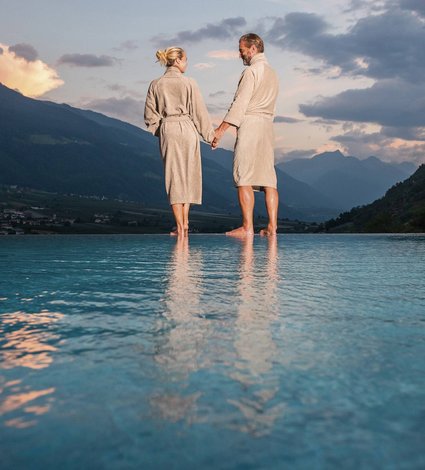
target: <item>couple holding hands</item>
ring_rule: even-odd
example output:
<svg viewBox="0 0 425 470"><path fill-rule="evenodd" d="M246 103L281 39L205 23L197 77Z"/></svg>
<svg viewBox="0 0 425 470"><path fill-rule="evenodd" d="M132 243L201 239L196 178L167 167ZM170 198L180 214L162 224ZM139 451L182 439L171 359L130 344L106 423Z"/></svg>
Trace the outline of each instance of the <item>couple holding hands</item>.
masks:
<svg viewBox="0 0 425 470"><path fill-rule="evenodd" d="M157 51L156 56L160 63L167 67L164 75L151 82L147 94L145 108L145 120L148 130L159 137L160 151L163 158L166 190L176 223L176 229L170 235L187 236L190 205L202 203L202 176L199 135L215 149L226 130L233 125L238 130L234 152L233 175L242 214L242 226L226 234L231 236L245 237L254 235L253 217L254 203L254 191L264 191L268 220L268 226L260 231L260 235L275 236L277 227L278 197L276 175L274 164L274 148L273 121L279 86L277 74L269 65L264 54L264 43L258 35L251 33L242 36L239 41L239 54L246 68L242 74L232 103L220 126L214 130L205 104L196 82L192 79L184 76L187 66L187 56L183 49L175 47Z"/></svg>

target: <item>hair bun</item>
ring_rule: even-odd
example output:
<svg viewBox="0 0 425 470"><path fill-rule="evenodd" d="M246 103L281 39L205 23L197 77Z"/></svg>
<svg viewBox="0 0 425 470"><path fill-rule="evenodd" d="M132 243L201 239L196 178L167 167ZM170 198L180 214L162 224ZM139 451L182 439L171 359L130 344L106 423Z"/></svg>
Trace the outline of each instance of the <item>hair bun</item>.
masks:
<svg viewBox="0 0 425 470"><path fill-rule="evenodd" d="M156 56L161 65L168 66L172 66L177 58L181 58L185 55L185 51L181 48L177 47L168 47L167 49L163 50L159 50L156 52Z"/></svg>
<svg viewBox="0 0 425 470"><path fill-rule="evenodd" d="M166 50L158 50L156 53L156 57L161 64L162 65L167 65L167 55Z"/></svg>

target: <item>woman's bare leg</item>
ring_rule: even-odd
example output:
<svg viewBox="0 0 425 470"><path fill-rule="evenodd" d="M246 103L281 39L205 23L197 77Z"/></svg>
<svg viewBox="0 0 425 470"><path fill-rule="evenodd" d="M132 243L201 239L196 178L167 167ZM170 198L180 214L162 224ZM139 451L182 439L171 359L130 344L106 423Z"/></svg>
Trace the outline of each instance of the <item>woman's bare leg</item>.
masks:
<svg viewBox="0 0 425 470"><path fill-rule="evenodd" d="M183 220L185 233L186 237L188 235L189 225L189 219L190 203L186 203L184 204L183 205Z"/></svg>
<svg viewBox="0 0 425 470"><path fill-rule="evenodd" d="M170 235L175 236L183 236L185 235L184 214L184 204L178 203L177 204L173 204L171 205L176 224L176 230L170 232Z"/></svg>

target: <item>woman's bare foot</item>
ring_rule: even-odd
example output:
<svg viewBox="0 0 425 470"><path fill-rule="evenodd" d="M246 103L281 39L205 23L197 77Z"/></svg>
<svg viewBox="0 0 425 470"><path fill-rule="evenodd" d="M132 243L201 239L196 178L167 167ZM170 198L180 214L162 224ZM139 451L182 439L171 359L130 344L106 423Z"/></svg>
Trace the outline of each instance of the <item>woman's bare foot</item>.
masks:
<svg viewBox="0 0 425 470"><path fill-rule="evenodd" d="M267 228L260 230L259 234L261 235L259 236L275 236L277 232L276 228L268 226Z"/></svg>
<svg viewBox="0 0 425 470"><path fill-rule="evenodd" d="M242 226L243 227L240 227L231 231L225 233L225 235L234 237L243 238L250 236L253 236L254 234L253 230L247 229L246 228Z"/></svg>
<svg viewBox="0 0 425 470"><path fill-rule="evenodd" d="M170 232L170 236L184 237L186 232L184 229L175 229Z"/></svg>

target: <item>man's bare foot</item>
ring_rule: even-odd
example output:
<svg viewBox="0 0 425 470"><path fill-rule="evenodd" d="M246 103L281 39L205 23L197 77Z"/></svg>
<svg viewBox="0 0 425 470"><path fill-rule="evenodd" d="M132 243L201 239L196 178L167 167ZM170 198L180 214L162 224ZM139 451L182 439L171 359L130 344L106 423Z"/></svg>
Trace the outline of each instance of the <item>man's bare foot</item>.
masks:
<svg viewBox="0 0 425 470"><path fill-rule="evenodd" d="M275 228L267 227L267 228L260 230L259 234L261 235L259 236L276 236L277 231Z"/></svg>
<svg viewBox="0 0 425 470"><path fill-rule="evenodd" d="M233 230L225 233L225 235L234 237L243 238L251 236L255 235L254 234L253 230L249 230L244 228L245 227L240 227L238 228Z"/></svg>

